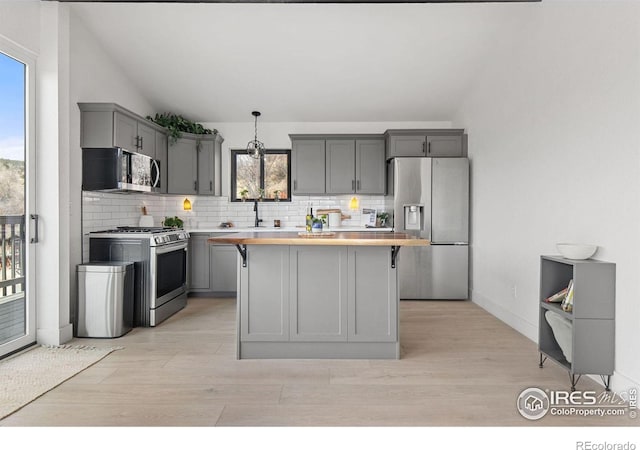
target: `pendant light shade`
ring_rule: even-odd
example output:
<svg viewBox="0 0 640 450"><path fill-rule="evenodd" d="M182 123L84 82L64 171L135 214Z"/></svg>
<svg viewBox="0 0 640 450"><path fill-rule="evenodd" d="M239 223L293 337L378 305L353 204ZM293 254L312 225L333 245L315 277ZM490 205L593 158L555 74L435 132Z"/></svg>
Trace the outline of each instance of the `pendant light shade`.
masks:
<svg viewBox="0 0 640 450"><path fill-rule="evenodd" d="M183 210L186 211L190 211L192 210L192 206L190 200L187 198L185 198L183 202Z"/></svg>
<svg viewBox="0 0 640 450"><path fill-rule="evenodd" d="M260 159L264 156L265 150L264 144L257 139L257 118L262 114L257 111L253 111L252 114L255 118L255 129L254 140L250 141L247 145L247 153L252 157L256 159Z"/></svg>

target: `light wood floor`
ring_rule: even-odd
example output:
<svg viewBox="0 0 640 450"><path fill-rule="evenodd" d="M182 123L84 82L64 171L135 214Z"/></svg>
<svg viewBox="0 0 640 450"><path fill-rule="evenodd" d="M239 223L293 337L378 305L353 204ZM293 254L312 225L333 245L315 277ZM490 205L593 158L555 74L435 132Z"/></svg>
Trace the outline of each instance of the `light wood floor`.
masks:
<svg viewBox="0 0 640 450"><path fill-rule="evenodd" d="M122 345L126 349L117 351L0 422L2 426L392 426L430 426L629 425L629 418L546 417L536 422L525 420L516 411L516 399L523 388L564 389L569 388L567 372L550 361L539 370L536 345L471 302L401 302L401 331L402 359L390 361L368 360L235 360L235 300L191 298L185 309L156 328L137 328L118 340L78 339L74 341L101 346ZM578 389L602 389L591 380L582 378Z"/></svg>

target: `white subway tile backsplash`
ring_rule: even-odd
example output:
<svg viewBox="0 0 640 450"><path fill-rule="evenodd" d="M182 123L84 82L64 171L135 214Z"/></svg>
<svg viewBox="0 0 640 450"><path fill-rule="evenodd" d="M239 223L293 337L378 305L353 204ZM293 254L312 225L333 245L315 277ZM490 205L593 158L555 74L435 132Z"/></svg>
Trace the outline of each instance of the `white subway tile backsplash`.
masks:
<svg viewBox="0 0 640 450"><path fill-rule="evenodd" d="M137 226L143 205L147 207L147 212L154 217L154 225L160 226L165 217L177 216L185 220L185 226L205 228L217 227L221 222L232 221L238 227L249 227L254 225L253 203L231 202L225 197L186 196L191 200L193 210L189 212L181 210L185 195L171 195L121 194L94 192L83 192L83 233L121 226ZM280 219L282 227L303 226L307 207L309 204L315 209L339 208L352 218L344 221L343 225L360 226L361 220L361 208L370 208L383 210L385 205L384 196L359 196L360 211L352 211L348 209L351 196L295 196L291 202L259 203L259 212L264 224L271 227L274 219Z"/></svg>

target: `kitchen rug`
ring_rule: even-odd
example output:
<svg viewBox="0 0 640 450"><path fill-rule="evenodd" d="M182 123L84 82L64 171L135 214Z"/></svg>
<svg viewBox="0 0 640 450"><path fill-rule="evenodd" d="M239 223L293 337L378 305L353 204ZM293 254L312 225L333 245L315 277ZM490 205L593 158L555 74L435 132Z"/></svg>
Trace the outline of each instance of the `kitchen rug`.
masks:
<svg viewBox="0 0 640 450"><path fill-rule="evenodd" d="M83 345L65 345L61 346L40 346L0 361L0 420L18 410L60 384L99 361L112 352L124 348L118 347L101 348Z"/></svg>

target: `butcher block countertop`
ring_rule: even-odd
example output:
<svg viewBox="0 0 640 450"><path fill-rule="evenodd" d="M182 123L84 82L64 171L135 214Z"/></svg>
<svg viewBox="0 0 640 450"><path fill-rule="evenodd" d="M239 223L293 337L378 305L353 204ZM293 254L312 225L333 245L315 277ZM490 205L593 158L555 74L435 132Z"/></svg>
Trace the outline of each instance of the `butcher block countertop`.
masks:
<svg viewBox="0 0 640 450"><path fill-rule="evenodd" d="M324 232L320 234L313 233L283 232L247 232L227 234L223 236L209 238L207 242L216 244L255 245L305 245L328 246L425 246L430 245L430 240L413 237L405 233L383 232L368 232Z"/></svg>

